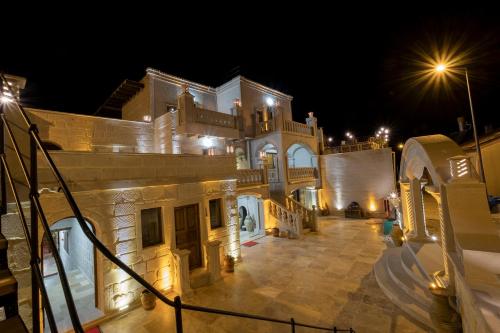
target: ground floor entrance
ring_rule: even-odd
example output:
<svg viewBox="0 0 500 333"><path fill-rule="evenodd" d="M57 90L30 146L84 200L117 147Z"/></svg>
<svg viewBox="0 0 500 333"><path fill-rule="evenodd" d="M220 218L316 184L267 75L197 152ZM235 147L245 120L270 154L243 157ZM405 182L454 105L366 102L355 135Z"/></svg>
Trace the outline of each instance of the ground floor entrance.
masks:
<svg viewBox="0 0 500 333"><path fill-rule="evenodd" d="M265 234L264 225L264 219L262 199L252 195L242 195L237 198L239 218L240 242L244 243L250 240L261 237Z"/></svg>
<svg viewBox="0 0 500 333"><path fill-rule="evenodd" d="M202 266L201 244L200 237L200 225L198 204L191 205L188 205L174 208L175 222L175 227L176 249L186 249L190 251L189 258L189 266L190 270L197 268Z"/></svg>
<svg viewBox="0 0 500 333"><path fill-rule="evenodd" d="M97 307L95 248L85 235L77 222L75 218L67 218L59 221L52 225L50 229L55 242L56 247L63 264L80 320L84 323L94 320L104 315ZM41 248L42 258L42 272L56 322L59 331L66 331L72 327L58 271L55 263L54 256L50 249L47 237L44 235ZM45 332L50 331L48 324L45 317ZM91 224L87 223L90 228L94 230Z"/></svg>
<svg viewBox="0 0 500 333"><path fill-rule="evenodd" d="M308 209L313 209L313 204L316 208L318 207L317 190L314 188L305 187L297 189L291 193L292 198Z"/></svg>

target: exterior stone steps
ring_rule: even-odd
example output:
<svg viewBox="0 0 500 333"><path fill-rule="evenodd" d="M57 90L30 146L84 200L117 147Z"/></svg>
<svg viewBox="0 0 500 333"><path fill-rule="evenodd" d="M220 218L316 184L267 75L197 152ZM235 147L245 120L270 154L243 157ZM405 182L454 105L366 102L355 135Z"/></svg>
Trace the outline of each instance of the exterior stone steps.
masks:
<svg viewBox="0 0 500 333"><path fill-rule="evenodd" d="M415 256L407 246L405 242L402 247L401 255L402 267L411 278L423 288L427 288L431 281L431 277L422 269L416 260Z"/></svg>
<svg viewBox="0 0 500 333"><path fill-rule="evenodd" d="M404 312L420 323L430 328L434 328L431 318L430 311L430 306L425 304L429 304L426 300L418 299L422 297L414 292L408 285L413 283L411 277L407 276L406 272L399 263L399 269L393 267L389 268L392 261L388 260L389 256L393 256L400 259L401 248L392 248L387 251L387 249L374 266L374 273L379 286L387 297ZM416 288L416 283L412 285ZM404 281L399 280L401 277Z"/></svg>
<svg viewBox="0 0 500 333"><path fill-rule="evenodd" d="M386 257L386 263L388 272L395 283L408 294L413 296L417 302L425 308L429 308L432 303L432 296L428 290L419 283L415 281L416 279L411 277L403 267L401 256L402 251L398 248L392 248L387 250Z"/></svg>

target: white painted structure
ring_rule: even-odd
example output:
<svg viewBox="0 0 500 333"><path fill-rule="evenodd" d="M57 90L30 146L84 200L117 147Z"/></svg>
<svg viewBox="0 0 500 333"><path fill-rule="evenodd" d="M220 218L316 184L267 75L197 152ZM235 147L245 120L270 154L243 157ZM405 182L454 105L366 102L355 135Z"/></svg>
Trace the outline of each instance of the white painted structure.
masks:
<svg viewBox="0 0 500 333"><path fill-rule="evenodd" d="M401 302L409 295L419 294L404 287L404 279L395 277L396 264L406 266L411 278L420 281L418 275L423 273L422 280L427 282L433 296L420 296L416 298L422 303L428 299L432 303L441 297L456 297L456 307L461 316L464 332L497 332L500 327L500 282L498 278L500 271L500 240L498 227L493 223L486 200L485 184L480 182L470 160L456 143L441 134L423 137L413 138L407 141L403 150L399 179L401 188L403 226L406 240L399 260L390 260L396 250L389 249L375 272L380 285L389 297L416 319L437 329L442 329L443 322L432 318L433 309L428 307L431 318L420 315L419 310L410 302ZM422 194L422 189L431 194L437 202L440 214L440 233L437 238L431 238L426 227ZM388 283L389 275L395 280L396 284ZM414 270L412 264L407 263L415 259Z"/></svg>

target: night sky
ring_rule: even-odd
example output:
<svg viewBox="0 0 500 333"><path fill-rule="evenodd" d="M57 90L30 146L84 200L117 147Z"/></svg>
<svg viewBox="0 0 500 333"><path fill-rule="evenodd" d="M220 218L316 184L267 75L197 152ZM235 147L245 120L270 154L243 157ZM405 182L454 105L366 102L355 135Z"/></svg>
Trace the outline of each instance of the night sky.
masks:
<svg viewBox="0 0 500 333"><path fill-rule="evenodd" d="M467 95L463 79L450 83L449 89L431 89L424 93L422 85L415 85L409 74L417 69L414 62L418 57L416 50L432 51L433 46L441 50L447 44L469 54L464 63L470 71L473 100L481 133L486 125L500 127L500 14L493 8L438 7L414 3L423 8L363 7L346 9L326 7L299 8L293 12L280 12L275 8L235 8L234 12L212 17L201 9L195 13L184 7L185 15L151 11L130 16L114 13L112 22L107 12L96 18L74 19L66 14L64 22L49 19L26 26L20 24L15 28L16 38L8 46L2 44L0 67L4 72L27 77L28 83L22 100L25 105L68 112L92 114L124 79L141 80L146 67L152 67L171 74L215 87L238 74L294 96L292 106L295 120L303 122L307 112L314 111L326 133L339 141L348 129L359 137L371 135L381 126L389 126L393 131L392 143L396 144L411 136L439 133L447 134L457 129L456 117L469 115Z"/></svg>

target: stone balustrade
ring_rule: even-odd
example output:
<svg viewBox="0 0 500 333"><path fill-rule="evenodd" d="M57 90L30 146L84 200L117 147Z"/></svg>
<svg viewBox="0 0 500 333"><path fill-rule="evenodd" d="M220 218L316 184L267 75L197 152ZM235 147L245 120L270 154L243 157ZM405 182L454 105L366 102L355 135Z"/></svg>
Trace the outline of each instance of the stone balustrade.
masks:
<svg viewBox="0 0 500 333"><path fill-rule="evenodd" d="M275 131L276 128L275 123L273 119L270 120L257 123L256 130L256 134L257 136L267 134L271 132Z"/></svg>
<svg viewBox="0 0 500 333"><path fill-rule="evenodd" d="M312 210L305 207L299 202L290 197L286 196L285 199L285 207L289 210L299 215L301 221L304 228L310 228L314 231L317 231L316 222L316 211Z"/></svg>
<svg viewBox="0 0 500 333"><path fill-rule="evenodd" d="M200 123L217 126L221 127L232 128L237 128L237 117L227 114L210 110L203 109L199 108L194 108L194 121Z"/></svg>
<svg viewBox="0 0 500 333"><path fill-rule="evenodd" d="M289 182L305 181L317 179L317 169L313 167L301 167L299 168L288 168L288 178Z"/></svg>
<svg viewBox="0 0 500 333"><path fill-rule="evenodd" d="M309 136L314 136L313 130L314 129L306 124L301 123L290 120L284 120L283 125L283 131L286 132L295 134L299 134Z"/></svg>
<svg viewBox="0 0 500 333"><path fill-rule="evenodd" d="M379 149L384 148L388 146L385 142L378 140L374 137L370 137L367 141L363 141L331 147L325 147L325 154L332 154L352 152Z"/></svg>
<svg viewBox="0 0 500 333"><path fill-rule="evenodd" d="M302 224L300 218L298 214L291 211L274 200L270 200L269 212L271 216L278 220L278 227L281 229L286 229L292 234L292 238L302 234Z"/></svg>
<svg viewBox="0 0 500 333"><path fill-rule="evenodd" d="M265 177L264 169L238 169L240 170L236 170L237 178L237 185L243 187L247 186L254 185L266 184L267 182L266 175Z"/></svg>

